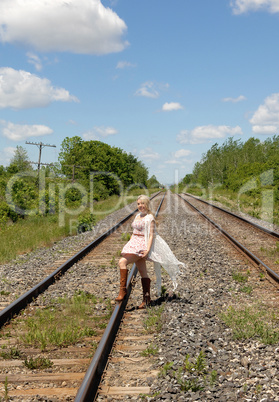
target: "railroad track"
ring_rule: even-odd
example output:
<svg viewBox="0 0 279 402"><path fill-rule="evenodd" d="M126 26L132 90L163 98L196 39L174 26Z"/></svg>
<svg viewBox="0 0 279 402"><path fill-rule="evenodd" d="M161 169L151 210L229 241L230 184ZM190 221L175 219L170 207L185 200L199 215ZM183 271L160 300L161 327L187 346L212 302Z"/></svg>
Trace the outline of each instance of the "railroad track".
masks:
<svg viewBox="0 0 279 402"><path fill-rule="evenodd" d="M133 303L128 302L124 313L124 317L115 341L106 366L102 368L100 376L100 385L94 396L96 402L101 402L109 399L114 401L126 399L125 397L136 397L140 400L139 395L152 395L151 386L160 371L153 368L150 356L145 357L144 353L152 348L156 343L156 334L146 331L146 322L148 319L148 311L138 311L133 309ZM210 224L214 224L214 229L219 226L211 220ZM83 401L88 399L82 397L76 401ZM152 272L151 265L148 270ZM255 274L253 280L258 278ZM180 195L179 198L185 201ZM199 212L196 208L194 212ZM186 205L190 206L188 201ZM180 220L183 221L183 215ZM239 251L236 254L238 257Z"/></svg>
<svg viewBox="0 0 279 402"><path fill-rule="evenodd" d="M129 231L135 210L116 225L91 243L65 261L44 280L6 307L0 313L0 321L2 328L0 336L0 347L5 358L0 360L0 384L3 384L1 396L12 398L19 401L42 397L51 398L57 398L54 400L74 400L96 348L101 339L110 316L112 307L110 302L117 294L119 285L117 263L119 252L127 240L122 240L123 232ZM26 332L25 320L35 315L37 311L57 307L57 300L53 306L49 301L57 299L57 295L68 296L70 305L71 296L75 298L81 297L80 293L84 295L95 295L94 302L89 297L88 302L92 304L91 308L92 320L91 333L95 335L87 336L72 346L61 343L59 347L41 344L29 345L24 336ZM42 371L36 368L30 371L30 364L34 366L34 362L47 362L51 363L48 368ZM108 284L106 294L98 295L98 286L100 282ZM159 203L154 199L153 206ZM73 282L77 295L73 290ZM19 316L11 320L15 315ZM69 280L72 285L68 286Z"/></svg>
<svg viewBox="0 0 279 402"><path fill-rule="evenodd" d="M205 218L223 233L232 244L233 244L264 272L267 273L277 284L279 281L279 249L278 245L279 233L275 231L269 230L229 211L216 206L206 201L197 198L189 194L183 194L181 197L195 210L201 214Z"/></svg>
<svg viewBox="0 0 279 402"><path fill-rule="evenodd" d="M6 377L10 396L16 401L28 401L33 399L26 399L36 392L38 397L45 396L46 400L55 401L67 400L84 401L105 401L108 397L112 400L123 400L126 396L140 398L139 394L150 394L151 386L159 371L153 369L149 358L144 356L144 352L155 342L154 335L145 330L145 321L148 315L148 310L140 311L136 307L141 298L141 287L132 269L129 276L131 287L135 284L131 297L124 302L117 305L111 316L109 325L104 332L99 328L95 336L84 340L78 345L65 348L55 348L56 359L52 357L53 365L50 372L42 372L38 371L31 374L27 369L26 374L22 374L22 360L6 361L6 369L0 378L0 383L4 384ZM103 261L104 253L109 251L109 258L105 265L109 265L114 253L113 246L116 242L116 232L107 237L112 241L106 244L100 243L94 250L94 257L87 254L83 262L77 261L72 269L73 281L80 277L80 271L90 270L90 265L93 264L92 270L88 276L91 281L93 273L100 280L108 284L105 298L112 299L118 292L118 278L107 279L106 273L111 272L111 267L97 268L94 263ZM88 280L77 283L77 288L83 288L90 294L93 288ZM29 348L28 356L48 356L47 352ZM30 303L31 309L43 305L43 300L39 297L36 302ZM17 341L10 329L9 346L15 345ZM88 356L93 353L92 342L99 345L92 360ZM6 342L8 340L0 338L0 345ZM66 287L62 277L58 282ZM116 332L121 321L120 329L115 339ZM66 352L67 359L61 355ZM184 197L179 196L180 203ZM152 268L148 266L152 276ZM42 385L46 388L41 388L37 385ZM168 204L167 209L173 208ZM128 228L131 224L126 221ZM52 382L47 382L47 377ZM124 312L124 318L120 318ZM61 360L67 360L65 364ZM183 222L183 215L180 220Z"/></svg>

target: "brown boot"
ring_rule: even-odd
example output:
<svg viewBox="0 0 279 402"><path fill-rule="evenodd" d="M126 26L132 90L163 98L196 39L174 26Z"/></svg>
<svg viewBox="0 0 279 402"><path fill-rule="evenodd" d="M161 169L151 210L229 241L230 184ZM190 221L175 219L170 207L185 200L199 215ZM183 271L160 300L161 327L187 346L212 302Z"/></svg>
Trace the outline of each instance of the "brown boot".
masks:
<svg viewBox="0 0 279 402"><path fill-rule="evenodd" d="M120 269L120 289L118 297L114 300L118 301L122 301L126 296L127 292L126 284L127 282L128 270L126 269Z"/></svg>
<svg viewBox="0 0 279 402"><path fill-rule="evenodd" d="M150 278L141 278L142 285L143 291L143 299L142 303L138 307L138 309L143 309L147 306L150 305L151 301L150 294L150 285L151 281Z"/></svg>

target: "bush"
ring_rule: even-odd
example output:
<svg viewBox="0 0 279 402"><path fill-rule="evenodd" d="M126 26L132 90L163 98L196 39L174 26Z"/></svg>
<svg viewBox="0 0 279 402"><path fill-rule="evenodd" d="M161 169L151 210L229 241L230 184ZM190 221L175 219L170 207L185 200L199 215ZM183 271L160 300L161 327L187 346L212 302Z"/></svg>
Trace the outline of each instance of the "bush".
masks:
<svg viewBox="0 0 279 402"><path fill-rule="evenodd" d="M83 214L79 216L78 221L78 233L81 233L92 230L92 228L95 224L96 223L96 219L94 215L91 213L86 213L88 214Z"/></svg>

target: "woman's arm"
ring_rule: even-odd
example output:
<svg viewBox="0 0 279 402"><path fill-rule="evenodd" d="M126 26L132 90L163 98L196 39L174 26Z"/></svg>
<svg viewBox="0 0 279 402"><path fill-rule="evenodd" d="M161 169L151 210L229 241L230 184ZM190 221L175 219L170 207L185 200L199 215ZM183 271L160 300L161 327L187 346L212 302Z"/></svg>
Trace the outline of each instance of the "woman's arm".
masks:
<svg viewBox="0 0 279 402"><path fill-rule="evenodd" d="M148 242L147 249L141 251L142 258L147 258L147 257L149 253L153 242L155 229L155 222L153 219L150 224L150 230Z"/></svg>

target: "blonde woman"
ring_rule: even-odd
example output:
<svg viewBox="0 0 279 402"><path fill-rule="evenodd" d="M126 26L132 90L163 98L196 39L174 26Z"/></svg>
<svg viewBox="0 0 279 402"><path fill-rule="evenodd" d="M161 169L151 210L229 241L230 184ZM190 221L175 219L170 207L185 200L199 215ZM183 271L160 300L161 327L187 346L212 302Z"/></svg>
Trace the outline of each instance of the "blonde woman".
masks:
<svg viewBox="0 0 279 402"><path fill-rule="evenodd" d="M146 264L146 260L153 261L156 275L156 281L158 294L161 295L161 265L166 270L172 279L175 291L177 284L177 277L179 273L179 265L185 266L186 265L177 260L167 244L156 232L155 219L150 209L150 199L145 195L140 195L137 200L137 205L139 212L132 223L133 233L130 240L124 247L121 253L121 257L119 261L120 273L120 291L116 301L121 301L126 297L127 291L126 286L128 273L127 266L131 263L135 263L141 276L143 292L143 300L138 308L142 309L151 303L150 293L150 279L147 272Z"/></svg>

